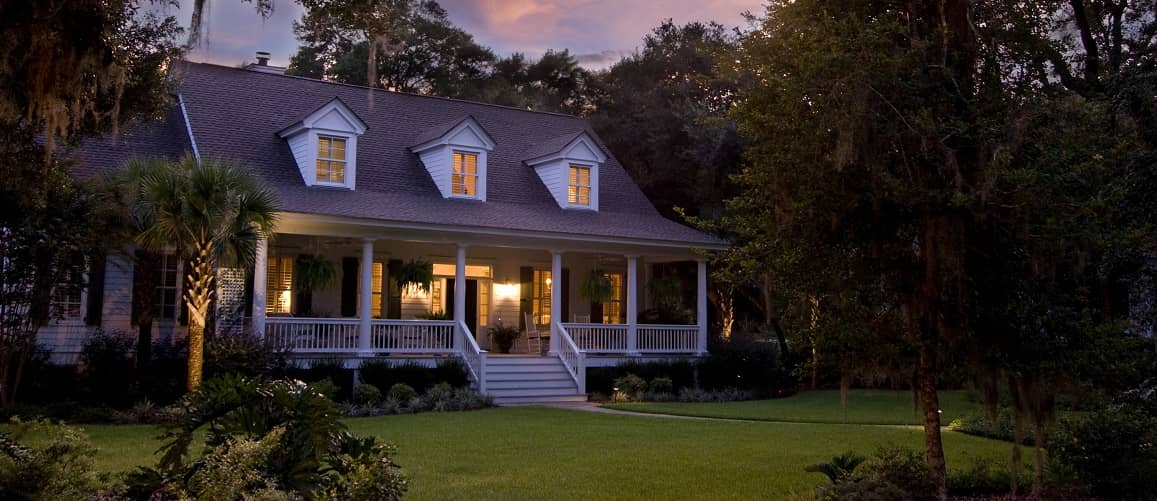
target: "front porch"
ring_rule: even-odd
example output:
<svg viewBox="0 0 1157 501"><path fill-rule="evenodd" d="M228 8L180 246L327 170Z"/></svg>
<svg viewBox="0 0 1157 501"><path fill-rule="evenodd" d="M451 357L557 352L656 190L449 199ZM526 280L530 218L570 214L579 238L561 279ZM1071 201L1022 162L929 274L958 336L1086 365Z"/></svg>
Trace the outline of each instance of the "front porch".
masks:
<svg viewBox="0 0 1157 501"><path fill-rule="evenodd" d="M356 361L380 357L417 358L455 357L462 360L479 391L488 392L488 358L492 355L489 331L498 326L517 326L521 333L512 353L544 359L527 365L559 364L571 378L574 394L585 395L586 366L609 364L630 357L666 358L703 355L706 351L706 263L700 258L695 266L694 312L687 324L643 324L640 305L647 309L658 299L643 285L655 276L658 263L688 262L696 257L689 249L658 248L620 242L560 241L556 238L473 236L446 243L446 232L382 232L356 225L312 225L291 218L272 239L259 243L252 285L251 327L271 344L300 358L341 357ZM294 289L293 264L300 256L319 257L340 266L338 285L306 292ZM430 262L434 277L428 288L398 287L394 280L401 263ZM607 275L615 287L609 299L597 303L583 296L581 281L592 274ZM531 347L526 332L538 330L542 347ZM519 383L508 380L493 392L510 390Z"/></svg>

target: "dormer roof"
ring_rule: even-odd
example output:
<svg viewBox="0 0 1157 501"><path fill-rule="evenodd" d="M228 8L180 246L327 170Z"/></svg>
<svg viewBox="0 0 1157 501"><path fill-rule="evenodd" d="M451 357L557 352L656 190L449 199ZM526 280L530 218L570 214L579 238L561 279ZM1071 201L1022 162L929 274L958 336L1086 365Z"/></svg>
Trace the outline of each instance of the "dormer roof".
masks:
<svg viewBox="0 0 1157 501"><path fill-rule="evenodd" d="M533 166L563 158L588 161L601 164L607 162L607 156L598 144L586 130L575 132L548 139L534 146L524 154L523 161L529 165Z"/></svg>
<svg viewBox="0 0 1157 501"><path fill-rule="evenodd" d="M417 153L438 145L476 145L488 150L493 150L496 145L494 140L472 115L467 115L429 128L418 135L410 149Z"/></svg>
<svg viewBox="0 0 1157 501"><path fill-rule="evenodd" d="M301 119L285 127L278 132L279 136L285 138L301 132L307 129L321 129L353 132L358 135L364 134L368 128L365 122L355 113L339 97L335 97L329 101L306 115Z"/></svg>

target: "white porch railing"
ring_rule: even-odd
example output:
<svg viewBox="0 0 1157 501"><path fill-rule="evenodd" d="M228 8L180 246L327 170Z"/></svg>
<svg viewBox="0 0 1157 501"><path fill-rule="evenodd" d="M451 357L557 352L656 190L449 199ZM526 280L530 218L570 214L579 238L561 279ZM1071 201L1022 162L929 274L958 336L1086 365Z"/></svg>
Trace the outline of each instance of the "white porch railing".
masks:
<svg viewBox="0 0 1157 501"><path fill-rule="evenodd" d="M693 325L674 325L636 324L635 346L631 346L631 340L629 334L629 324L564 323L562 324L579 348L584 352L605 353L654 353L677 354L696 354L704 352L699 345L698 327Z"/></svg>
<svg viewBox="0 0 1157 501"><path fill-rule="evenodd" d="M376 319L371 321L371 347L376 352L433 354L446 353L455 353L454 343L455 329L455 322L451 321L423 320L392 320Z"/></svg>
<svg viewBox="0 0 1157 501"><path fill-rule="evenodd" d="M620 324L570 323L564 323L565 328L578 347L585 352L614 353L625 353L629 352L628 325Z"/></svg>
<svg viewBox="0 0 1157 501"><path fill-rule="evenodd" d="M265 332L267 341L275 346L301 353L333 353L356 352L358 348L358 338L359 320L355 318L342 318L338 319L320 318L272 317L266 319Z"/></svg>
<svg viewBox="0 0 1157 501"><path fill-rule="evenodd" d="M464 322L460 321L456 323L455 331L458 338L458 342L461 349L460 354L471 375L477 383L479 392L484 393L487 391L486 386L486 362L487 352L480 349L474 338L473 334Z"/></svg>
<svg viewBox="0 0 1157 501"><path fill-rule="evenodd" d="M566 368L578 387L578 391L581 395L586 393L586 373L585 354L576 344L562 323L555 322L554 325L556 334L560 339L558 343L559 350L558 355L561 361Z"/></svg>
<svg viewBox="0 0 1157 501"><path fill-rule="evenodd" d="M705 352L705 347L699 346L699 327L692 325L667 325L641 324L637 327L637 351L649 353L701 353Z"/></svg>

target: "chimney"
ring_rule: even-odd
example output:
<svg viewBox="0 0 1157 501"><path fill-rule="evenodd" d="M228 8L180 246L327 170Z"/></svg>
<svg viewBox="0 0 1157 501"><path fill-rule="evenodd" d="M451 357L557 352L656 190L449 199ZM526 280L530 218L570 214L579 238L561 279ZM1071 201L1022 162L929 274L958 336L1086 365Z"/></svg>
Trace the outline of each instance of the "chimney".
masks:
<svg viewBox="0 0 1157 501"><path fill-rule="evenodd" d="M268 51L257 51L255 57L257 62L248 65L245 69L264 73L279 74L284 74L286 68L269 65L269 61L272 57Z"/></svg>

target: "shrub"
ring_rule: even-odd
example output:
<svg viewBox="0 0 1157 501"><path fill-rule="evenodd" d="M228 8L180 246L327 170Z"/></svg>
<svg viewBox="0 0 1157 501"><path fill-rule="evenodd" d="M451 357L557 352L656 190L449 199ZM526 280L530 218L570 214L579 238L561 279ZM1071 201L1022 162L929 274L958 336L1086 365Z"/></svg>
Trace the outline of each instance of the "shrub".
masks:
<svg viewBox="0 0 1157 501"><path fill-rule="evenodd" d="M1006 464L997 464L987 460L975 459L968 468L962 471L949 471L948 486L950 493L956 496L994 496L1008 493L1011 485L1010 471Z"/></svg>
<svg viewBox="0 0 1157 501"><path fill-rule="evenodd" d="M455 388L469 387L470 382L468 370L462 361L456 358L451 358L440 361L432 370L432 377L434 382L445 382Z"/></svg>
<svg viewBox="0 0 1157 501"><path fill-rule="evenodd" d="M651 393L672 393L674 388L672 379L666 377L657 377L650 381L647 386L647 391Z"/></svg>
<svg viewBox="0 0 1157 501"><path fill-rule="evenodd" d="M353 382L353 370L345 368L343 360L334 358L314 359L307 368L295 367L290 367L280 371L275 371L275 375L286 378L299 380L309 383L316 383L328 379L335 389L332 397L341 401L347 401L352 398ZM277 375L276 372L283 372Z"/></svg>
<svg viewBox="0 0 1157 501"><path fill-rule="evenodd" d="M129 477L128 497L267 499L398 499L406 488L401 472L391 459L392 449L375 438L359 438L346 433L334 403L320 394L315 387L298 381L265 381L231 374L207 381L181 401L181 421L167 431L158 469L142 469ZM186 465L185 460L196 438L203 434L207 450L200 459ZM365 482L377 482L383 485L367 486Z"/></svg>
<svg viewBox="0 0 1157 501"><path fill-rule="evenodd" d="M642 399L643 392L645 392L647 387L646 381L640 377L633 374L627 374L626 376L619 378L614 381L614 389L613 400L618 401L636 401Z"/></svg>
<svg viewBox="0 0 1157 501"><path fill-rule="evenodd" d="M10 433L0 432L0 499L86 499L101 490L101 483L93 468L96 449L90 445L85 435L77 429L66 426L53 425L45 421L23 422L14 419L10 424ZM39 446L32 447L21 444L20 440L30 432L47 436L42 440L38 440Z"/></svg>
<svg viewBox="0 0 1157 501"><path fill-rule="evenodd" d="M373 405L380 403L383 398L382 393L378 387L364 383L357 386L353 393L353 403L364 405L366 404Z"/></svg>
<svg viewBox="0 0 1157 501"><path fill-rule="evenodd" d="M715 390L706 390L690 388L684 388L678 393L677 400L684 402L724 402L748 400L753 398L752 392L735 388L726 388Z"/></svg>
<svg viewBox="0 0 1157 501"><path fill-rule="evenodd" d="M901 501L914 499L896 486L884 482L872 480L861 480L852 482L844 482L817 488L816 497L817 501Z"/></svg>
<svg viewBox="0 0 1157 501"><path fill-rule="evenodd" d="M251 334L242 334L238 335L218 335L206 340L204 369L205 375L209 378L228 373L235 373L251 377L262 374L268 374L273 366L277 355L270 348L263 339Z"/></svg>
<svg viewBox="0 0 1157 501"><path fill-rule="evenodd" d="M933 491L931 484L927 481L927 468L922 453L907 448L896 446L890 446L879 449L863 463L857 472L859 478L872 480L895 486L909 495L911 499L923 499L930 498Z"/></svg>
<svg viewBox="0 0 1157 501"><path fill-rule="evenodd" d="M417 397L417 391L411 386L402 383L398 383L390 386L388 393L389 398L401 403L406 403Z"/></svg>
<svg viewBox="0 0 1157 501"><path fill-rule="evenodd" d="M630 360L613 367L593 367L587 369L587 391L594 393L611 394L615 385L614 381L629 374L634 374L646 380L652 380L656 378L669 378L672 382L672 393L684 388L695 386L695 366L691 361L683 360L645 362Z"/></svg>
<svg viewBox="0 0 1157 501"><path fill-rule="evenodd" d="M1013 438L1013 411L1006 407L999 407L995 416L990 416L987 412L973 413L954 419L948 425L949 429L963 433L997 439L1011 442ZM1033 445L1032 427L1027 423L1027 418L1023 433L1023 440L1022 445Z"/></svg>
<svg viewBox="0 0 1157 501"><path fill-rule="evenodd" d="M186 393L187 341L182 339L173 343L162 341L154 342L151 349L151 357L142 369L139 384L140 391L146 399L161 405L168 405L174 403Z"/></svg>
<svg viewBox="0 0 1157 501"><path fill-rule="evenodd" d="M396 384L403 384L412 388L419 392L423 392L437 382L434 378L434 371L430 368L413 361L409 361L399 364L392 363L386 360L371 360L363 363L359 369L361 382L372 384L380 388L390 388Z"/></svg>
<svg viewBox="0 0 1157 501"><path fill-rule="evenodd" d="M80 400L85 403L108 405L116 407L130 405L134 396L126 389L133 388L134 378L134 364L132 356L135 346L135 339L122 331L105 332L98 330L85 341L82 347L79 359L80 377L78 383Z"/></svg>
<svg viewBox="0 0 1157 501"><path fill-rule="evenodd" d="M752 342L744 342L738 341L720 343L713 347L711 353L699 363L699 382L701 387L707 389L736 388L753 391L758 396L779 396L795 390L795 381L790 372L781 364L777 348L772 343Z"/></svg>
<svg viewBox="0 0 1157 501"><path fill-rule="evenodd" d="M1095 496L1110 499L1151 499L1157 488L1157 445L1157 379L1152 379L1140 388L1126 393L1105 407L1077 420L1062 423L1050 448L1050 468L1060 479L1084 486Z"/></svg>

